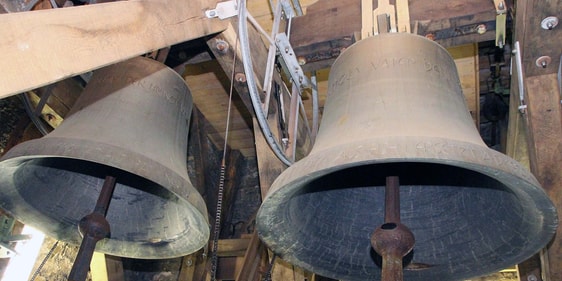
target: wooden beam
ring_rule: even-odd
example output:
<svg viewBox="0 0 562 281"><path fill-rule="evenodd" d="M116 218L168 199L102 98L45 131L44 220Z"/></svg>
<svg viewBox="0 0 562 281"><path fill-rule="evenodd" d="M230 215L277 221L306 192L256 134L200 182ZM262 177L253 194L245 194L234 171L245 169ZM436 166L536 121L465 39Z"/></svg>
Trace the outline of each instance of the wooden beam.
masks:
<svg viewBox="0 0 562 281"><path fill-rule="evenodd" d="M535 76L526 78L528 119L529 132L530 139L529 146L531 170L543 187L558 210L562 210L562 175L561 171L562 159L562 112L560 104L560 91L556 74L551 74L547 75ZM545 264L547 270L544 274L551 278L546 280L562 280L562 269L559 264L562 264L562 227L559 227L553 241L548 245L546 254L549 262Z"/></svg>
<svg viewBox="0 0 562 281"><path fill-rule="evenodd" d="M174 0L130 0L58 9L53 9L0 15L1 36L0 51L3 55L3 62L0 68L0 98L5 97L52 83L62 79L89 71L164 47L222 31L226 27L220 20L206 18L204 10L213 9L217 1L213 0L178 1Z"/></svg>
<svg viewBox="0 0 562 281"><path fill-rule="evenodd" d="M237 26L237 19L232 19L225 31L208 40L207 43L211 51L215 56L217 60L228 77L231 78L234 70L235 80L234 88L252 115L254 112L245 78L243 63L239 44L237 43L238 37L235 26ZM253 64L259 91L261 91L264 78L267 61L267 55L268 51L259 33L252 24L248 24L248 32L249 44L252 55Z"/></svg>
<svg viewBox="0 0 562 281"><path fill-rule="evenodd" d="M306 71L316 70L330 66L333 61L343 50L356 41L355 34L361 33L361 12L359 0L320 0L309 7L305 16L297 17L292 20L291 43L297 56L307 63L302 67ZM442 45L447 47L491 40L495 39L495 19L496 13L492 0L476 0L472 1L458 0L451 1L415 0L410 0L409 5L411 30L417 34L432 38ZM483 23L486 27L486 32L479 34L477 27ZM314 30L313 34L309 30Z"/></svg>
<svg viewBox="0 0 562 281"><path fill-rule="evenodd" d="M108 281L108 274L105 259L105 255L102 253L98 252L94 252L92 258L90 266L90 272L92 281Z"/></svg>
<svg viewBox="0 0 562 281"><path fill-rule="evenodd" d="M244 262L242 267L235 280L238 281L257 281L262 279L263 272L262 272L267 253L265 247L261 242L258 235L256 230L252 235L247 249L244 256Z"/></svg>
<svg viewBox="0 0 562 281"><path fill-rule="evenodd" d="M515 34L515 40L520 41L523 65L526 77L556 73L560 63L562 40L562 23L551 30L546 30L541 27L541 21L549 16L558 16L559 20L562 20L560 11L562 11L562 1L519 0L516 7ZM539 58L545 56L550 57L550 63L545 67L537 66L536 62Z"/></svg>
<svg viewBox="0 0 562 281"><path fill-rule="evenodd" d="M453 58L455 63L460 80L462 89L471 115L477 128L479 128L480 106L480 91L479 66L478 45L475 43L453 47L447 49Z"/></svg>

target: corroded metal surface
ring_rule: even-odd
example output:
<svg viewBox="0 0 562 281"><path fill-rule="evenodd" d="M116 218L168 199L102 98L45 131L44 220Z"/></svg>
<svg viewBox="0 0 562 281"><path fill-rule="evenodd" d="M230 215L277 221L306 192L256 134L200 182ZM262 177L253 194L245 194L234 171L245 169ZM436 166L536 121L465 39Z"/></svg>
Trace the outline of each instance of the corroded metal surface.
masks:
<svg viewBox="0 0 562 281"><path fill-rule="evenodd" d="M261 239L285 260L321 275L341 280L379 280L381 271L370 243L373 227L384 223L384 190L386 175L400 176L401 222L409 227L417 241L404 274L404 280L460 280L493 272L524 260L539 250L551 239L558 222L555 208L534 177L516 161L487 147L482 141L467 110L453 60L444 48L422 37L409 34L389 34L375 36L361 41L346 50L335 62L330 72L329 89L321 125L314 148L309 155L290 167L276 179L258 212L257 225Z"/></svg>

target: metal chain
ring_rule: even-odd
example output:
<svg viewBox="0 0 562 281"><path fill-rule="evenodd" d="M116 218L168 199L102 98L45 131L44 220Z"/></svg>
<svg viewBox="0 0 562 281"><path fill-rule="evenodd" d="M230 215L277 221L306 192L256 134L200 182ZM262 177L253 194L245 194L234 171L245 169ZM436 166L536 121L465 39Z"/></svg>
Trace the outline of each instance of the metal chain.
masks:
<svg viewBox="0 0 562 281"><path fill-rule="evenodd" d="M221 163L220 178L219 183L217 200L215 221L214 225L213 240L211 256L211 280L216 281L216 274L218 259L217 251L218 249L218 240L220 233L220 229L222 209L222 205L224 189L225 170L224 159L222 165Z"/></svg>
<svg viewBox="0 0 562 281"><path fill-rule="evenodd" d="M232 99L234 84L236 60L237 49L238 43L238 39L236 38L236 43L234 47L233 56L233 62L229 95L229 99L225 132L223 152L220 171L220 176L218 190L216 210L215 220L212 245L211 258L211 271L210 273L211 281L216 281L216 275L218 260L218 242L220 233L222 209L222 204L224 191L225 169L225 161L226 157L228 136L230 123L230 115L232 104Z"/></svg>
<svg viewBox="0 0 562 281"><path fill-rule="evenodd" d="M51 248L36 270L32 276L30 280L30 281L34 281L45 264L52 254L54 250L57 246L59 242L60 241L56 241Z"/></svg>

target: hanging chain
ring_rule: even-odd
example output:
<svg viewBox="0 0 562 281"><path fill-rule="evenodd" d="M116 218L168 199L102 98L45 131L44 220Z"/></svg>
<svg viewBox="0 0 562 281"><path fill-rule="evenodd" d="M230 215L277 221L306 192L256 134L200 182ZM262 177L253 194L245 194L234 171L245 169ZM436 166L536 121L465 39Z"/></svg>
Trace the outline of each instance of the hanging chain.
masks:
<svg viewBox="0 0 562 281"><path fill-rule="evenodd" d="M56 241L51 248L34 273L30 279L30 281L34 281L37 276L42 269L46 262L50 257L57 246L59 242L60 241Z"/></svg>
<svg viewBox="0 0 562 281"><path fill-rule="evenodd" d="M217 251L218 249L218 240L220 233L220 229L222 209L222 203L224 191L225 167L224 162L224 158L221 165L219 185L217 200L215 221L214 226L212 250L211 261L211 280L214 281L216 280L216 274L218 259Z"/></svg>
<svg viewBox="0 0 562 281"><path fill-rule="evenodd" d="M211 259L211 271L210 273L211 281L216 281L216 275L218 260L218 242L220 233L222 209L222 205L224 190L225 173L226 165L225 163L228 137L230 121L230 116L235 75L236 58L237 50L238 40L236 37L235 41L235 45L233 53L234 58L233 59L232 73L230 83L229 99L225 132L224 145L223 149L223 153L220 170L220 176L218 190L215 220L214 226L212 246Z"/></svg>

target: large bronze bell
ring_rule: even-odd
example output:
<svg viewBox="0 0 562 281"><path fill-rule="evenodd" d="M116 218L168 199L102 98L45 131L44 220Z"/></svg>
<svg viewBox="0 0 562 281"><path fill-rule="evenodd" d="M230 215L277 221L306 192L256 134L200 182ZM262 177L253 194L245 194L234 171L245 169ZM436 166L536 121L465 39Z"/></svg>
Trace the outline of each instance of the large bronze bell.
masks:
<svg viewBox="0 0 562 281"><path fill-rule="evenodd" d="M207 243L209 235L207 212L203 199L190 182L187 172L187 145L188 129L192 105L191 95L183 79L172 70L160 63L146 58L140 57L97 70L64 122L51 133L42 138L22 143L7 152L0 163L0 206L25 223L34 226L53 238L78 245L82 239L78 229L79 221L92 212L106 176L110 175L117 181L106 217L111 227L110 237L98 242L95 250L117 256L150 259L178 257L195 252Z"/></svg>
<svg viewBox="0 0 562 281"><path fill-rule="evenodd" d="M518 263L533 255L549 242L557 226L556 210L536 179L516 161L487 147L481 139L467 108L453 60L445 49L433 42L417 35L395 33L378 35L358 42L343 52L331 68L328 92L321 125L316 142L310 154L287 169L274 182L258 213L257 226L261 239L283 259L324 276L342 280L381 280L380 257L373 249L370 240L376 228L384 224L385 198L385 180L389 177L399 179L400 215L402 224L408 227L416 238L413 249L404 259L404 280L460 280L489 273Z"/></svg>

